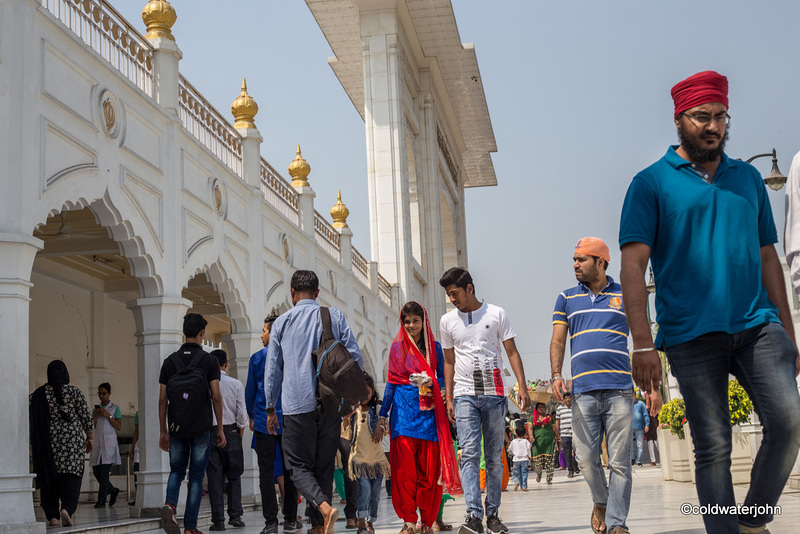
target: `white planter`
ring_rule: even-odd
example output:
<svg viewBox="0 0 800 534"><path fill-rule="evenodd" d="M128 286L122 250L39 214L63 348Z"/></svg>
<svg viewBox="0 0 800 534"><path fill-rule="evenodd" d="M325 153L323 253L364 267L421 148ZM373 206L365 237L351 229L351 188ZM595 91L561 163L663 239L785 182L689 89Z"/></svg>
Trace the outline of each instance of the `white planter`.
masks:
<svg viewBox="0 0 800 534"><path fill-rule="evenodd" d="M661 464L662 475L665 481L674 479L671 451L672 447L678 445L678 438L671 433L668 429L663 429L659 428L657 431Z"/></svg>

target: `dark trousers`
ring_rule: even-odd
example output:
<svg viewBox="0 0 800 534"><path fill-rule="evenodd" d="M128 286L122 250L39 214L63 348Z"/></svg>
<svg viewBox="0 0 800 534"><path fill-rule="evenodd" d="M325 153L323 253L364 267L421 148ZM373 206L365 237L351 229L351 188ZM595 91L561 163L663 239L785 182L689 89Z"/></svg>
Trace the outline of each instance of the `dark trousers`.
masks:
<svg viewBox="0 0 800 534"><path fill-rule="evenodd" d="M572 437L562 437L562 443L566 462L568 471L570 474L574 474L578 469L577 463L574 454L573 446L572 441Z"/></svg>
<svg viewBox="0 0 800 534"><path fill-rule="evenodd" d="M98 495L97 502L105 504L108 493L109 494L116 489L110 482L110 472L112 465L110 464L99 464L101 465L92 466L92 470L95 477L99 484Z"/></svg>
<svg viewBox="0 0 800 534"><path fill-rule="evenodd" d="M315 411L296 415L284 415L284 424L283 441L286 466L296 488L313 506L308 510L311 524L315 526L324 524L324 520L318 509L319 505L324 502L332 504L332 500L335 456L340 434L340 419L334 419L323 413L318 407Z"/></svg>
<svg viewBox="0 0 800 534"><path fill-rule="evenodd" d="M345 494L346 504L344 510L346 519L357 519L357 509L359 485L358 480L351 480L349 474L349 467L348 467L351 444L349 439L340 438L338 441L338 448L343 466Z"/></svg>
<svg viewBox="0 0 800 534"><path fill-rule="evenodd" d="M391 477L386 477L385 484L386 491L388 496L392 497L392 493L391 489L392 485ZM384 452L386 458L389 463L391 464L390 457L390 452Z"/></svg>
<svg viewBox="0 0 800 534"><path fill-rule="evenodd" d="M208 492L213 522L220 522L225 520L223 490L228 494L228 514L230 518L239 517L243 514L241 499L241 482L240 478L243 472L243 456L242 441L239 429L236 424L222 426L228 444L224 448L220 448L216 445L217 439L217 427L213 427L212 435L214 444L211 449L206 471L208 483ZM227 478L227 485L224 483Z"/></svg>
<svg viewBox="0 0 800 534"><path fill-rule="evenodd" d="M286 454L283 448L283 436L267 434L254 431L259 471L259 482L262 499L262 512L266 525L278 525L278 505L274 481L274 468L276 457L276 447L280 447L284 466L284 490L283 513L285 521L297 521L298 493L291 476L287 473Z"/></svg>
<svg viewBox="0 0 800 534"><path fill-rule="evenodd" d="M52 519L60 519L60 509L66 510L69 515L73 516L77 508L80 492L82 477L77 475L70 474L58 473L56 479L48 486L41 488L40 492L41 496L41 506L44 511L48 521Z"/></svg>

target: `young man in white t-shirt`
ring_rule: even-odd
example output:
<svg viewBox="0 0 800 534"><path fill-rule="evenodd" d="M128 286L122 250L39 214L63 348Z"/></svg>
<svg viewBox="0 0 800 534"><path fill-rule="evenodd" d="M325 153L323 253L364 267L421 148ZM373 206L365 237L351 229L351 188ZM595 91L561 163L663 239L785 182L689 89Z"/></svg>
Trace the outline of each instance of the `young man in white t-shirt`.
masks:
<svg viewBox="0 0 800 534"><path fill-rule="evenodd" d="M457 424L459 444L462 450L462 482L467 509L466 522L458 529L458 534L482 534L484 509L481 503L480 477L481 439L483 433L485 453L486 489L485 510L487 518L486 525L488 534L505 534L509 531L497 516L501 500L502 462L504 439L504 419L507 409L503 376L502 347L506 352L511 367L519 384L518 403L524 412L530 405L522 362L514 341L515 333L503 309L476 299L472 278L466 269L455 267L445 272L439 281L455 309L444 315L440 322L440 338L445 357L444 369L448 418Z"/></svg>

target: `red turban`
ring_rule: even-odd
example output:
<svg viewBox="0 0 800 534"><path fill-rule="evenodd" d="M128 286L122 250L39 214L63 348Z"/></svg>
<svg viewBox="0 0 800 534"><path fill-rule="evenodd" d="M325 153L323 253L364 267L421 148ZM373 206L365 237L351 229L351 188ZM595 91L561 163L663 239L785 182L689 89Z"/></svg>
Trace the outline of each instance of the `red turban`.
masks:
<svg viewBox="0 0 800 534"><path fill-rule="evenodd" d="M676 84L671 90L671 95L674 101L674 117L687 110L706 103L719 102L728 107L728 82L726 77L714 71L702 71Z"/></svg>

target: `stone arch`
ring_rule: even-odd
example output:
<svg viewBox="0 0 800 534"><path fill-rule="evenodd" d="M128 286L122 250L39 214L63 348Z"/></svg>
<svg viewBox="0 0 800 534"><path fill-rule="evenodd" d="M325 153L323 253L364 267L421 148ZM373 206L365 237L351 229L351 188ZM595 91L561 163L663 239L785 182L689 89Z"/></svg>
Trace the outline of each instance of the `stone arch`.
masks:
<svg viewBox="0 0 800 534"><path fill-rule="evenodd" d="M101 197L91 200L81 197L74 201L66 200L60 207L51 209L47 213L44 220L57 215L65 211L77 210L87 208L95 216L97 223L108 231L110 236L120 247L120 253L128 262L131 268L131 274L137 281L141 298L162 296L164 290L163 281L160 275L156 274L155 264L151 255L146 251L143 240L135 229L132 221L124 218L112 200L108 191ZM37 222L35 228L41 227L45 223Z"/></svg>
<svg viewBox="0 0 800 534"><path fill-rule="evenodd" d="M212 263L199 266L186 279L186 283L197 275L202 274L206 275L216 291L219 293L226 310L227 315L231 326L231 334L246 333L251 331L251 321L247 314L246 306L238 288L236 288L226 269L223 264L224 260L218 257L216 261Z"/></svg>

